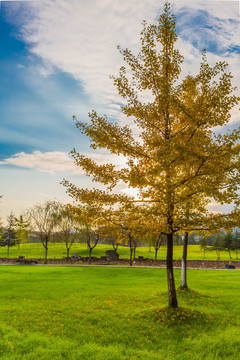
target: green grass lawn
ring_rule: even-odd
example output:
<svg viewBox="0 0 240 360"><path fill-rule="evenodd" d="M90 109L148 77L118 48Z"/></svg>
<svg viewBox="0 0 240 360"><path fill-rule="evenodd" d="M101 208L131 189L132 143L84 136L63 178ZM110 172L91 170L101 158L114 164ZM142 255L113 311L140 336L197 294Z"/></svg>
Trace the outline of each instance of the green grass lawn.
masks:
<svg viewBox="0 0 240 360"><path fill-rule="evenodd" d="M239 287L240 271L188 270L190 291L178 291L179 309L172 312L166 308L167 296L166 271L162 269L76 267L0 266L1 285L0 300L0 358L4 360L59 360L63 359L70 360L122 360L137 359L148 360L175 359L234 360L239 359L239 345L240 341L239 324L240 320L239 305ZM175 271L177 287L180 281L180 270Z"/></svg>
<svg viewBox="0 0 240 360"><path fill-rule="evenodd" d="M25 256L29 258L44 258L44 253L45 249L41 243L33 243L29 244L21 244L20 249L16 246L10 248L10 257ZM62 258L66 257L66 248L64 243L49 243L49 247L48 258ZM188 245L188 260L204 260L204 255L202 250L201 250L199 245ZM76 243L71 248L70 254L74 253L83 256L88 256L88 250L86 244ZM154 259L154 251L153 246L150 252L148 247L138 247L136 251L136 257L140 256L144 256L146 258ZM113 249L111 245L104 245L100 244L92 251L92 256L100 257L105 255L105 251L109 249ZM129 258L129 248L124 246L119 246L118 251L120 258ZM182 246L174 246L174 259L181 259L182 255ZM158 259L166 259L166 245L160 248L158 255ZM213 250L212 252L208 251L205 257L208 260L217 260L216 254ZM7 257L7 247L0 247L0 257ZM220 260L229 260L229 255L227 251L222 251ZM234 251L232 254L232 260L236 259Z"/></svg>

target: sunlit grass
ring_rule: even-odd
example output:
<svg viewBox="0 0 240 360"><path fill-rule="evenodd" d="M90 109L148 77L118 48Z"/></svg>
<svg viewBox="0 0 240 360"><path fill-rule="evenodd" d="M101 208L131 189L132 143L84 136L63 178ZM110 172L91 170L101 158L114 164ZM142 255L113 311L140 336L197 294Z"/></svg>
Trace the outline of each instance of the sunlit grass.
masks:
<svg viewBox="0 0 240 360"><path fill-rule="evenodd" d="M29 244L21 244L20 249L16 246L10 248L10 257L15 257L24 256L28 258L44 258L45 254L44 252L45 250L41 243L33 243ZM64 243L49 243L48 258L56 259L63 258L67 256L66 248ZM188 250L188 260L204 260L204 255L199 245L189 245ZM88 252L87 245L82 243L74 243L71 249L70 254L77 254L81 256L88 256ZM138 247L136 251L136 257L140 256L144 256L145 258L154 259L154 255L155 257L153 246L149 252L149 247ZM111 245L100 244L92 251L92 256L100 257L105 255L105 250L113 249ZM125 246L118 246L118 252L121 258L129 258L129 248ZM173 254L175 260L181 259L182 255L182 246L174 246L174 256ZM206 260L217 260L216 252L212 251L213 252L208 251L205 255ZM158 253L158 259L166 259L166 246L162 246ZM230 260L228 252L222 250L220 260ZM7 257L7 248L3 247L0 247L0 257ZM232 260L236 260L235 252L232 252Z"/></svg>
<svg viewBox="0 0 240 360"><path fill-rule="evenodd" d="M239 325L240 321L239 306L239 287L240 273L236 271L211 271L189 270L188 274L190 290L184 291L178 290L179 309L171 310L167 308L167 289L165 269L95 268L37 267L1 266L0 319L0 355L3 360L27 359L49 359L53 360L70 359L110 360L145 359L149 360L170 359L239 359ZM180 281L180 271L176 270L175 274L177 287Z"/></svg>

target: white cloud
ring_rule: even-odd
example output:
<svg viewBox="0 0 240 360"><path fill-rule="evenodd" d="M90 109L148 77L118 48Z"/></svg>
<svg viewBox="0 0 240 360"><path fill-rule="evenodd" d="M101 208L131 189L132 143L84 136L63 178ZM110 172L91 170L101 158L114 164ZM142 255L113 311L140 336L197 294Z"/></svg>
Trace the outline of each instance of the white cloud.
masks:
<svg viewBox="0 0 240 360"><path fill-rule="evenodd" d="M14 155L2 161L0 161L0 165L12 165L23 168L34 169L38 171L45 172L53 174L57 172L66 172L76 174L84 174L84 171L79 167L75 165L73 160L70 156L63 152L56 151L43 153L39 151L34 151L33 153L29 154L22 152ZM99 165L105 164L110 161L115 164L118 169L122 167L125 163L123 156L117 156L111 155L105 152L100 152L98 153L86 153L85 155L91 158Z"/></svg>
<svg viewBox="0 0 240 360"><path fill-rule="evenodd" d="M49 152L43 153L39 151L35 151L31 154L27 154L23 152L15 154L9 158L0 161L0 165L14 165L18 167L21 167L38 170L38 171L51 173L60 172L83 173L83 171L74 165L73 161L68 155L63 152Z"/></svg>

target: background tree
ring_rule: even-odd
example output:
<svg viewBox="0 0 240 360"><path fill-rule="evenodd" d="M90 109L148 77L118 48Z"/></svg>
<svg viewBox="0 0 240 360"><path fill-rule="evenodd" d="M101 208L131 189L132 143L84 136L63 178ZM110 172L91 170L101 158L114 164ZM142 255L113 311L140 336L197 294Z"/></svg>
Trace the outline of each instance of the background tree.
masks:
<svg viewBox="0 0 240 360"><path fill-rule="evenodd" d="M93 228L91 223L87 222L86 222L82 224L81 231L81 238L82 238L85 243L86 241L87 246L89 250L89 258L88 262L90 265L92 257L92 252L99 242L100 236L97 230L98 230L97 228Z"/></svg>
<svg viewBox="0 0 240 360"><path fill-rule="evenodd" d="M220 202L229 202L237 196L236 173L240 148L238 144L239 129L223 135L215 133L216 126L225 126L230 118L230 110L240 101L234 94L234 89L231 84L231 75L225 62L220 62L212 67L208 65L204 51L199 72L196 76L188 76L180 82L179 79L183 58L175 47L177 39L174 16L170 11L170 6L167 2L157 24L148 26L144 21L141 36L141 52L136 56L128 49L119 49L129 68L121 66L119 77L114 77L114 82L120 95L125 102L121 108L130 123L133 118L139 131L134 133L129 125L121 126L110 121L105 116L100 118L95 111L89 114L91 123L76 122L77 128L89 137L93 149L104 148L116 155L123 155L126 159L126 167L119 170L112 164L99 165L91 159L78 153L74 148L72 152L76 164L84 169L87 175L107 186L107 191L78 189L67 181L63 182L68 192L79 201L95 204L96 198L102 201L130 201L126 198L119 196L117 200L113 190L120 181L138 190L139 207L147 204L148 212L163 219L165 234L167 238L167 274L169 307L178 307L173 270L173 234L181 229L180 225L187 204L194 197L210 197Z"/></svg>
<svg viewBox="0 0 240 360"><path fill-rule="evenodd" d="M120 245L120 241L119 243L118 238L116 234L112 234L114 235L107 235L103 237L103 240L105 244L111 244L113 248L113 249L117 254L118 246Z"/></svg>
<svg viewBox="0 0 240 360"><path fill-rule="evenodd" d="M7 257L9 257L9 251L10 247L15 246L18 242L15 229L15 217L13 212L11 212L7 218L7 225L5 229L3 230L1 242L1 246L6 246L7 248Z"/></svg>
<svg viewBox="0 0 240 360"><path fill-rule="evenodd" d="M118 249L118 247L123 241L123 237L118 224L112 223L108 221L106 221L104 226L101 231L103 240L105 244L111 244L113 247L113 249L116 253Z"/></svg>
<svg viewBox="0 0 240 360"><path fill-rule="evenodd" d="M231 252L233 249L234 251L234 236L232 232L233 231L229 231L225 234L224 239L224 246L225 250L227 250L229 254L229 258L232 259Z"/></svg>
<svg viewBox="0 0 240 360"><path fill-rule="evenodd" d="M204 258L205 260L205 254L208 249L209 251L208 244L208 240L206 234L201 234L199 237L199 244L201 249L203 250Z"/></svg>
<svg viewBox="0 0 240 360"><path fill-rule="evenodd" d="M145 214L141 211L132 203L132 204L125 206L126 205L120 206L118 210L114 212L114 216L117 218L117 222L121 229L123 237L125 236L125 242L129 247L130 252L129 261L129 265L132 266L133 262L136 258L136 248L140 245L140 240L145 236L147 231L146 227Z"/></svg>
<svg viewBox="0 0 240 360"><path fill-rule="evenodd" d="M18 249L20 249L20 244L21 244L27 241L29 232L30 232L30 220L26 219L25 221L23 215L20 215L19 218L15 217L14 222L15 220L15 225L16 235L18 239Z"/></svg>
<svg viewBox="0 0 240 360"><path fill-rule="evenodd" d="M54 231L59 222L59 203L56 201L47 201L43 204L36 204L29 212L30 219L32 224L33 228L37 230L42 244L45 249L45 263L47 263L48 249L48 245L50 241Z"/></svg>
<svg viewBox="0 0 240 360"><path fill-rule="evenodd" d="M220 260L220 257L221 251L225 250L225 238L224 234L219 232L215 235L213 243L212 250L216 252L217 258L217 260Z"/></svg>
<svg viewBox="0 0 240 360"><path fill-rule="evenodd" d="M143 228L145 232L145 225L143 219L142 214L138 213L136 207L133 203L126 206L124 205L120 206L116 209L108 209L103 215L107 222L111 224L115 227L115 232L117 236L118 242L128 244L130 252L129 261L130 266L132 266L134 261L136 257L136 249L139 244L140 239L143 234Z"/></svg>
<svg viewBox="0 0 240 360"><path fill-rule="evenodd" d="M91 263L92 256L92 252L99 242L100 238L101 230L104 234L104 220L101 216L101 212L94 207L88 206L77 206L79 207L69 205L68 208L70 213L78 224L78 230L80 234L82 241L86 243L89 251L89 258L88 262Z"/></svg>
<svg viewBox="0 0 240 360"><path fill-rule="evenodd" d="M240 233L237 229L234 233L233 240L233 248L235 252L236 258L237 260L238 258L238 252L240 249Z"/></svg>
<svg viewBox="0 0 240 360"><path fill-rule="evenodd" d="M157 255L159 250L163 243L164 237L165 236L161 233L157 235L155 234L156 235L152 238L152 242L155 252L155 260L157 260Z"/></svg>
<svg viewBox="0 0 240 360"><path fill-rule="evenodd" d="M206 209L207 202L205 198L202 198L197 196L195 197L193 196L190 201L186 202L185 211L182 218L180 226L183 239L183 251L181 263L181 278L180 289L188 289L187 280L187 252L189 239L189 235L192 231L196 230L200 231L206 229L207 226L210 226L210 221L212 220L212 216L208 212Z"/></svg>
<svg viewBox="0 0 240 360"><path fill-rule="evenodd" d="M58 230L61 230L58 234L58 238L59 238L65 243L67 254L67 259L69 259L69 256L70 250L73 244L76 240L80 238L80 234L78 229L78 225L76 221L72 215L71 215L69 207L60 203L59 202L58 215Z"/></svg>
<svg viewBox="0 0 240 360"><path fill-rule="evenodd" d="M164 236L162 232L164 228L163 229L162 219L156 218L158 217L154 217L150 218L149 216L143 220L142 232L145 240L148 244L151 243L151 244L154 248L155 253L154 257L156 261L157 259L157 255L160 248L163 244L164 241L166 244L166 236Z"/></svg>

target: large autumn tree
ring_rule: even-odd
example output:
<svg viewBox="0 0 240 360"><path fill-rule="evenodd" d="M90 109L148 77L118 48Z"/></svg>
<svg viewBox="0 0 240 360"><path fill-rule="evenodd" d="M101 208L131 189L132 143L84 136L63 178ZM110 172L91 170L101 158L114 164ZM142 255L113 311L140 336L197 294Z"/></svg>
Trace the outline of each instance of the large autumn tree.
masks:
<svg viewBox="0 0 240 360"><path fill-rule="evenodd" d="M119 76L114 78L114 82L124 102L121 108L130 124L123 126L98 115L94 110L90 115L90 123L76 122L77 128L89 137L93 149L106 149L116 155L123 155L126 159L126 166L120 170L111 163L99 165L92 159L80 154L74 148L72 152L76 165L81 166L93 180L106 185L106 191L98 190L79 189L67 181L63 182L75 200L87 205L104 203L112 207L114 203L130 201L127 196L114 194L114 188L121 182L138 190L138 207L144 207L145 213L162 219L160 231L167 235L167 274L169 301L169 307L178 307L173 270L173 234L182 228L187 207L191 210L188 215L188 223L201 208L202 204L198 199L211 198L222 203L229 202L236 196L237 158L239 154L239 129L226 133L216 133L216 129L225 126L230 119L230 111L237 103L239 99L234 95L234 89L231 84L231 75L225 62L219 62L212 66L207 63L205 50L203 53L199 73L195 76L180 77L182 57L176 47L177 36L175 26L175 18L170 10L170 6L167 2L157 24L147 25L144 21L141 36L141 49L138 55L134 55L129 49L119 49L127 65L121 67ZM131 127L134 120L135 126Z"/></svg>

